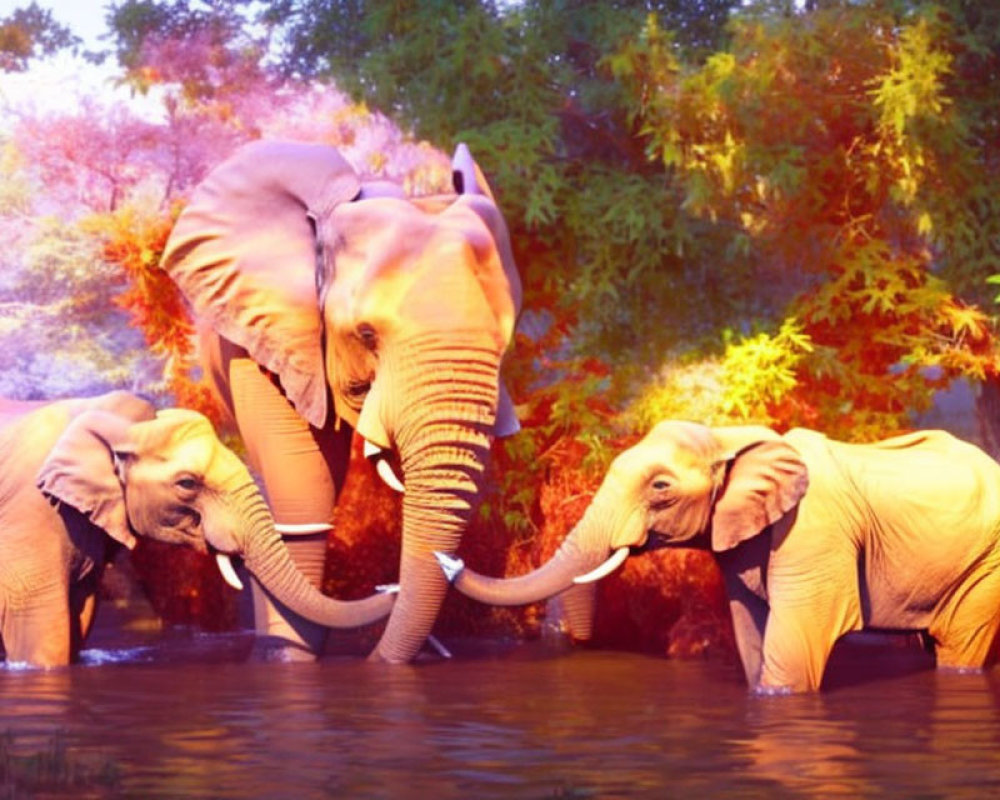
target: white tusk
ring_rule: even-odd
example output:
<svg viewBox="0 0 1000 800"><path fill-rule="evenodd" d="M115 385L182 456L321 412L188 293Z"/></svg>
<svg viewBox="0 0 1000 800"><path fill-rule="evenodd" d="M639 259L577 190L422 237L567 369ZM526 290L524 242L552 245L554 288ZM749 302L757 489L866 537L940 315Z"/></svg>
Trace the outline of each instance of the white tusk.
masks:
<svg viewBox="0 0 1000 800"><path fill-rule="evenodd" d="M577 577L573 579L573 584L584 584L594 582L606 576L618 568L625 560L629 554L629 549L626 545L617 550L604 562L593 570L583 575Z"/></svg>
<svg viewBox="0 0 1000 800"><path fill-rule="evenodd" d="M333 529L333 525L329 523L315 523L293 524L276 523L275 528L279 533L288 534L299 534L322 533Z"/></svg>
<svg viewBox="0 0 1000 800"><path fill-rule="evenodd" d="M217 553L215 557L218 568L225 582L230 586L238 591L243 590L243 585L235 570L229 555L222 553Z"/></svg>
<svg viewBox="0 0 1000 800"><path fill-rule="evenodd" d="M376 593L383 594L398 594L400 590L400 583L391 583L389 584L384 584L376 585L375 588Z"/></svg>
<svg viewBox="0 0 1000 800"><path fill-rule="evenodd" d="M452 654L437 638L432 635L428 635L427 640L440 656L446 659L452 658Z"/></svg>
<svg viewBox="0 0 1000 800"><path fill-rule="evenodd" d="M445 574L450 584L452 584L465 567L463 560L438 551L434 551L434 555Z"/></svg>
<svg viewBox="0 0 1000 800"><path fill-rule="evenodd" d="M363 454L365 458L370 458L378 455L383 452L383 448L364 438Z"/></svg>
<svg viewBox="0 0 1000 800"><path fill-rule="evenodd" d="M376 470L380 478L391 488L400 493L405 493L405 486L396 475L389 463L385 458L379 458L376 462Z"/></svg>

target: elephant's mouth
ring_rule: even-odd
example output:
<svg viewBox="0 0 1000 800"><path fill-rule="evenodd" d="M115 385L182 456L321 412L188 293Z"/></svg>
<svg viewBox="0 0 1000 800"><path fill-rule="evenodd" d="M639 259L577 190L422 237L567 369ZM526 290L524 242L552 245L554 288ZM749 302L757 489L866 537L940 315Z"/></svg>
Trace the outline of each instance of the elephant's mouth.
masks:
<svg viewBox="0 0 1000 800"><path fill-rule="evenodd" d="M646 540L643 544L630 547L630 554L635 556L674 546L677 542L669 536L651 530L648 531Z"/></svg>

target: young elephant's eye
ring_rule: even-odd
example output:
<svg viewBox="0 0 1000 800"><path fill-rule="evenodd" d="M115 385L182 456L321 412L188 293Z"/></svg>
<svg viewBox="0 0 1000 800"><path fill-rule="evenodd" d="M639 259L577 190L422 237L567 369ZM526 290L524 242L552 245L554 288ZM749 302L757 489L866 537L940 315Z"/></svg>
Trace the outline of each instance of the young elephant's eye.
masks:
<svg viewBox="0 0 1000 800"><path fill-rule="evenodd" d="M176 480L176 486L187 491L194 491L199 487L199 483L194 477L184 477Z"/></svg>
<svg viewBox="0 0 1000 800"><path fill-rule="evenodd" d="M670 488L670 482L663 478L659 478L653 481L652 488L658 491L662 491Z"/></svg>

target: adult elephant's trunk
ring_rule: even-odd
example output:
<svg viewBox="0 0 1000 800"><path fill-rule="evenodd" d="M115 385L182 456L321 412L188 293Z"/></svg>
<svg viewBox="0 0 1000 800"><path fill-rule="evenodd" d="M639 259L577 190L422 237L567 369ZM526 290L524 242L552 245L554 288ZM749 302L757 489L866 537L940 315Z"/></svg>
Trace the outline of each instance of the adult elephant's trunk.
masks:
<svg viewBox="0 0 1000 800"><path fill-rule="evenodd" d="M390 393L387 402L399 405L382 409L383 419L395 422L388 425L399 453L405 485L399 596L383 636L371 658L397 664L410 661L420 651L433 625L449 585L433 555L435 551L454 553L470 520L482 488L496 415L500 356L496 346L472 336L458 348L452 333L446 345L429 336L414 346L393 372L406 391Z"/></svg>
<svg viewBox="0 0 1000 800"><path fill-rule="evenodd" d="M324 595L305 578L294 563L280 535L277 531L271 513L255 485L251 483L233 493L232 498L235 510L242 522L244 534L240 539L241 551L245 564L268 593L297 614L313 622L330 627L343 628L359 627L382 619L391 611L395 596L381 593L358 601L341 601Z"/></svg>

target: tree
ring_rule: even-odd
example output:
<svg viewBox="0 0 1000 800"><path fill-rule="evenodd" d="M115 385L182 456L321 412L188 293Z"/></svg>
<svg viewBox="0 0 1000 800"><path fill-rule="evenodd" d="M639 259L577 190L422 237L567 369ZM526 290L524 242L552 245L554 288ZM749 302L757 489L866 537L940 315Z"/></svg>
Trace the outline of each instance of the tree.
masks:
<svg viewBox="0 0 1000 800"><path fill-rule="evenodd" d="M686 207L727 233L731 248L746 252L760 274L793 290L787 312L800 320L813 350L801 361L784 424L810 423L853 438L873 438L908 424L910 412L926 408L935 390L957 375L979 380L997 374L1000 363L994 324L987 314L957 297L952 255L962 248L963 229L982 232L997 215L975 210L986 198L967 203L972 174L983 169L985 152L968 132L969 119L960 113L961 84L954 81L952 49L960 39L940 10L896 18L877 8L834 4L803 16L776 16L751 11L734 19L732 47L712 55L699 67L680 63L668 35L654 19L613 61L616 73L629 88L636 120L648 137L650 153L682 178Z"/></svg>
<svg viewBox="0 0 1000 800"><path fill-rule="evenodd" d="M26 70L32 61L55 53L64 49L76 49L81 41L66 27L57 22L50 11L42 8L35 1L25 6L14 9L12 13L0 19L0 72L18 72Z"/></svg>

